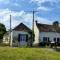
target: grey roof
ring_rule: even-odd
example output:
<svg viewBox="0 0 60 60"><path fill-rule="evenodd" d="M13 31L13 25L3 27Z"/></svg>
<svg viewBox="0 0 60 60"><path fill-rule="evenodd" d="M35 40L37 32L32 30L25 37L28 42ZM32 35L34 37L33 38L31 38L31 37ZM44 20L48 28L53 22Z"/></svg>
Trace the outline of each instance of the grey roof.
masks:
<svg viewBox="0 0 60 60"><path fill-rule="evenodd" d="M36 23L37 27L38 27L39 31L46 32L60 32L60 27L59 26L55 27L56 26L46 24Z"/></svg>
<svg viewBox="0 0 60 60"><path fill-rule="evenodd" d="M32 30L28 28L25 24L21 23L20 24L16 26L13 30L20 31L30 31Z"/></svg>

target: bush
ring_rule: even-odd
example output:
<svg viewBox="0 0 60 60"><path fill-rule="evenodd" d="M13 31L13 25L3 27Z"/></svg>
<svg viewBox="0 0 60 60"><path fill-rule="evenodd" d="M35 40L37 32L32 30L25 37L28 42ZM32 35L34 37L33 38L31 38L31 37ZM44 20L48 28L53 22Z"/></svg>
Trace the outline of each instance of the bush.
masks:
<svg viewBox="0 0 60 60"><path fill-rule="evenodd" d="M0 46L10 46L10 44L9 43L5 44L7 43L1 43Z"/></svg>
<svg viewBox="0 0 60 60"><path fill-rule="evenodd" d="M49 46L49 43L42 42L38 44L40 45L38 46Z"/></svg>

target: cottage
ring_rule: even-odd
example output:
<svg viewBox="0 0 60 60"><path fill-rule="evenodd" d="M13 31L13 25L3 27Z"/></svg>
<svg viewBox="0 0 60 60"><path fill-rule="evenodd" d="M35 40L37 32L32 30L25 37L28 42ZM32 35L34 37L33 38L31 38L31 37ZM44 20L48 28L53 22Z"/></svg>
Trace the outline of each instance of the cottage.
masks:
<svg viewBox="0 0 60 60"><path fill-rule="evenodd" d="M43 43L47 43L52 42L50 43L54 42L58 42L56 43L60 44L60 27L59 26L55 27L54 25L43 24L39 23L36 21L34 24L34 28L35 40L33 44L36 45L40 45L38 44L45 42Z"/></svg>
<svg viewBox="0 0 60 60"><path fill-rule="evenodd" d="M51 25L38 23L37 21L35 22L34 23L34 34L35 36L34 37L33 46L38 46L41 44L39 43L44 43L49 44L49 41L51 43L55 43L55 42L59 44L60 46L60 27L58 26ZM8 32L4 35L3 39L3 43L8 43L12 46L27 46L29 42L30 44L31 42L29 38L31 36L29 32L32 32L27 26L22 23L19 24L19 25L14 28L11 32L11 34L10 36L10 32ZM11 39L10 40L10 38L11 38Z"/></svg>
<svg viewBox="0 0 60 60"><path fill-rule="evenodd" d="M8 32L4 35L3 39L3 43L10 43L11 46L25 46L29 43L28 42L30 36L29 32L31 32L31 31L25 24L21 23L19 25L14 28L11 32L11 34L10 36L10 32ZM10 38L11 38L11 39L10 40Z"/></svg>

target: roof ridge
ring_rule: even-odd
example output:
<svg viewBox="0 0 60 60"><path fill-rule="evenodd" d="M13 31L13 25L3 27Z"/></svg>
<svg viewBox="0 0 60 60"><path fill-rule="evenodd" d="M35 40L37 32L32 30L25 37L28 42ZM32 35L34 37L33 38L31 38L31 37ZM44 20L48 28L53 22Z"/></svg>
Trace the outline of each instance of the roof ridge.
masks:
<svg viewBox="0 0 60 60"><path fill-rule="evenodd" d="M55 32L55 30L58 32L60 32L60 27L54 27L54 25L49 25L49 24L42 24L42 23L37 23L37 27L38 27L39 31L42 31L42 32ZM54 30L54 29L56 29Z"/></svg>
<svg viewBox="0 0 60 60"><path fill-rule="evenodd" d="M54 26L52 24L48 24L38 23L37 24L45 25Z"/></svg>
<svg viewBox="0 0 60 60"><path fill-rule="evenodd" d="M29 30L32 30L23 23L21 23L17 25L13 30L14 30L21 26L25 26L24 27Z"/></svg>

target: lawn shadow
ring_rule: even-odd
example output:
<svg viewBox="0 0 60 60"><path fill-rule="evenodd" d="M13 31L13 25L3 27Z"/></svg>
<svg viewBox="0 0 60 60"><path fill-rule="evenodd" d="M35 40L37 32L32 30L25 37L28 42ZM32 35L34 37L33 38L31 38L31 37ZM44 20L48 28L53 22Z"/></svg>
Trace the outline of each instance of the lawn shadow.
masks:
<svg viewBox="0 0 60 60"><path fill-rule="evenodd" d="M57 52L60 52L60 48L55 48L53 49Z"/></svg>

